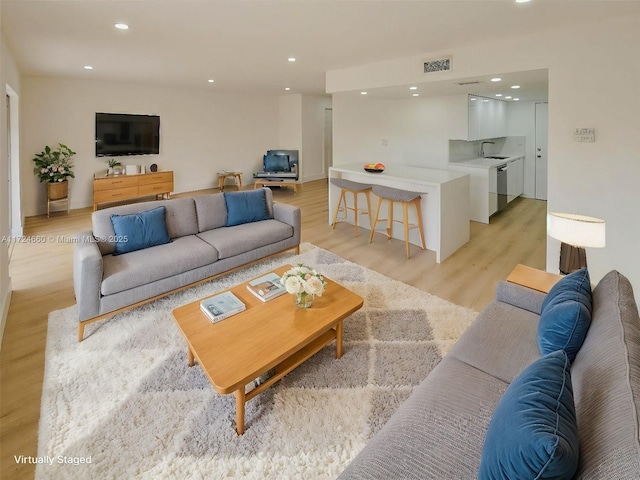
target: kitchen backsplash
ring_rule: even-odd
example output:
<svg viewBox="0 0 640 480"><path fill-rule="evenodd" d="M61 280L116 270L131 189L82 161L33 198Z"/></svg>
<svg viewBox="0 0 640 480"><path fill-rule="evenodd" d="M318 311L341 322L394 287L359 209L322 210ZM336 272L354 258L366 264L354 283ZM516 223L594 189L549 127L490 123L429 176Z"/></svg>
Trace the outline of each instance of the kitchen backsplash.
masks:
<svg viewBox="0 0 640 480"><path fill-rule="evenodd" d="M494 144L484 144L484 150L485 155L503 155L512 156L525 154L525 136L513 136L511 137L505 137L483 140L494 142ZM480 157L480 150L482 141L449 140L449 161L454 161L467 160Z"/></svg>

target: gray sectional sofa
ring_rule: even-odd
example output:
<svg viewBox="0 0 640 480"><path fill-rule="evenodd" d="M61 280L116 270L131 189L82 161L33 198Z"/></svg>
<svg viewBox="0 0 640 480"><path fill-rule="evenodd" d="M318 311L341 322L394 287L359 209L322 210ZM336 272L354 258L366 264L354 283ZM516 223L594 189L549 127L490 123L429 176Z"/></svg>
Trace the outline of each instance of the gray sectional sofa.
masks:
<svg viewBox="0 0 640 480"><path fill-rule="evenodd" d="M515 284L500 282L497 287L495 300L486 307L442 361L415 390L340 476L339 480L374 479L467 480L477 478L486 433L495 408L510 383L528 366L540 358L537 330L544 294ZM579 439L579 465L573 479L628 480L640 478L640 319L630 282L615 270L603 277L593 291L593 307L591 324L584 341L570 369Z"/></svg>
<svg viewBox="0 0 640 480"><path fill-rule="evenodd" d="M79 318L79 340L82 341L86 324L99 320L123 310L155 299L177 290L189 287L269 256L294 248L299 252L301 225L300 209L290 205L273 203L271 190L263 189L270 219L231 226L227 226L227 211L224 194L220 193L177 199L139 203L109 208L94 212L92 217L93 231L85 231L76 235L74 249L74 286ZM167 232L172 242L114 256L116 237L110 215L138 214L164 205Z"/></svg>

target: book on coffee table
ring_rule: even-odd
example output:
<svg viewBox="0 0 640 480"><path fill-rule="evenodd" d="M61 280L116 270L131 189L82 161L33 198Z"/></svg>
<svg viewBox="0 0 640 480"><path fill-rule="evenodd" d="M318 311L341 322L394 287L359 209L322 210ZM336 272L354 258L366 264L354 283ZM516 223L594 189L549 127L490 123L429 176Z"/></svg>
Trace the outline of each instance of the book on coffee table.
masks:
<svg viewBox="0 0 640 480"><path fill-rule="evenodd" d="M280 276L274 273L269 273L252 281L247 284L247 289L259 299L264 302L286 293L286 290L280 281Z"/></svg>
<svg viewBox="0 0 640 480"><path fill-rule="evenodd" d="M223 292L200 302L200 308L212 322L216 322L222 320L240 312L244 311L246 307L243 302L236 297L232 292Z"/></svg>

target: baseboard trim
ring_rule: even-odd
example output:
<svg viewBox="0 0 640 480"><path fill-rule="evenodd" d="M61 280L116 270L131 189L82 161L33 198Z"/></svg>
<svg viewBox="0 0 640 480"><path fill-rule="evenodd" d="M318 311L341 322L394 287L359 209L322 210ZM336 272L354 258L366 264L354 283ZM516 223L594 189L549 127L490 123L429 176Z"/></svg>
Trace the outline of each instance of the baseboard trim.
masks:
<svg viewBox="0 0 640 480"><path fill-rule="evenodd" d="M0 324L0 349L1 351L3 337L9 310L11 298L12 290L11 278L9 277L8 283L7 290L4 294L4 298L0 300L1 313Z"/></svg>
<svg viewBox="0 0 640 480"><path fill-rule="evenodd" d="M324 179L327 178L326 174L322 173L320 174L318 174L309 176L305 176L301 181L302 182L307 182Z"/></svg>

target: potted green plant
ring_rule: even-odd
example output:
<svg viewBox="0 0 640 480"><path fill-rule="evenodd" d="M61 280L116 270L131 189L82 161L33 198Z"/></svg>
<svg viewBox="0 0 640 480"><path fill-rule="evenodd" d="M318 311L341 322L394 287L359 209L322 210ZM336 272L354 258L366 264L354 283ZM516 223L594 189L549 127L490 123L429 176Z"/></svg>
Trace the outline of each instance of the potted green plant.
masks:
<svg viewBox="0 0 640 480"><path fill-rule="evenodd" d="M113 158L107 160L108 168L109 166L107 173L109 175L114 174L118 174L122 173L122 163Z"/></svg>
<svg viewBox="0 0 640 480"><path fill-rule="evenodd" d="M37 153L33 159L35 165L34 172L41 182L47 183L47 192L49 200L55 200L67 197L68 193L68 177L74 178L72 157L77 154L65 145L61 143L54 149L46 145L44 151Z"/></svg>

